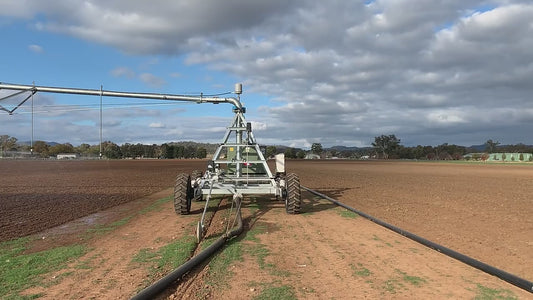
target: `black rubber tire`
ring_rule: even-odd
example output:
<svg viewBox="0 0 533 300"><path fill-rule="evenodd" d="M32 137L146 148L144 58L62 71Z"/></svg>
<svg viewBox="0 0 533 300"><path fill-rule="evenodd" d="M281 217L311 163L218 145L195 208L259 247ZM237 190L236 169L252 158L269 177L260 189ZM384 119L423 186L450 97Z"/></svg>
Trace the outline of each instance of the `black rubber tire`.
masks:
<svg viewBox="0 0 533 300"><path fill-rule="evenodd" d="M191 201L192 198L191 193L192 189L191 184L191 180L189 175L181 173L177 176L174 188L174 204L175 212L179 215L186 215L190 213Z"/></svg>
<svg viewBox="0 0 533 300"><path fill-rule="evenodd" d="M301 207L301 193L299 177L293 173L289 173L286 177L286 189L287 195L285 200L286 212L289 214L299 214Z"/></svg>
<svg viewBox="0 0 533 300"><path fill-rule="evenodd" d="M198 170L193 170L191 174L191 180L196 180L198 178L202 177L203 173L202 171Z"/></svg>
<svg viewBox="0 0 533 300"><path fill-rule="evenodd" d="M197 180L195 179L200 178L203 176L203 172L198 170L193 170L191 174L191 182ZM193 197L192 195L194 201L200 201L202 200L202 196L201 194L195 197L194 196L194 189L197 187L192 186L193 191L192 192Z"/></svg>

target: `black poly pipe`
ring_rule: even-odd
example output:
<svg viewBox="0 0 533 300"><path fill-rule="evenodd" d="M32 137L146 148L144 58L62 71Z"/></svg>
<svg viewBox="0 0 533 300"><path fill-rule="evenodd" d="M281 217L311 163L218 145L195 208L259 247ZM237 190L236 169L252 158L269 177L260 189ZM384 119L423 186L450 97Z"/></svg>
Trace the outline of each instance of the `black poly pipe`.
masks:
<svg viewBox="0 0 533 300"><path fill-rule="evenodd" d="M318 196L330 201L351 211L356 213L369 220L404 236L437 251L471 266L491 275L495 276L503 280L529 292L533 294L533 282L526 280L502 270L455 251L444 246L435 243L397 227L375 218L365 213L355 209L336 200L325 195L303 186L300 187Z"/></svg>
<svg viewBox="0 0 533 300"><path fill-rule="evenodd" d="M238 222L237 227L228 234L222 236L207 248L199 253L170 273L153 284L143 290L130 299L137 300L152 299L163 291L173 283L202 262L211 256L231 238L240 234L243 230L243 224L240 210L238 210L237 215Z"/></svg>

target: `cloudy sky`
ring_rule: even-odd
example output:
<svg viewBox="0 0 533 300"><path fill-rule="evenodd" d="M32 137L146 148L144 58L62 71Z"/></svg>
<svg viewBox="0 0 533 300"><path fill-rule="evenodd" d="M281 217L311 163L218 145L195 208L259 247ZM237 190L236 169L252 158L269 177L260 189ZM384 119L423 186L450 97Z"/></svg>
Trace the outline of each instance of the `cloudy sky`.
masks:
<svg viewBox="0 0 533 300"><path fill-rule="evenodd" d="M245 90L241 98L248 110L246 118L253 123L257 142L306 148L316 141L324 145L367 146L380 134L395 134L405 146L451 144L465 145L482 144L489 139L507 143L533 144L533 5L530 1L497 0L487 1L461 0L290 1L210 0L186 1L98 0L74 1L0 0L0 82L65 87L179 94L213 94L233 91L235 82L242 82ZM172 103L142 100L103 98L103 138L118 143L159 143L183 140L220 142L226 127L232 118L231 105ZM34 140L96 144L99 140L99 97L76 96L39 93L34 98ZM31 137L31 100L11 115L0 113L0 132L27 142ZM22 96L0 101L4 107L13 108Z"/></svg>

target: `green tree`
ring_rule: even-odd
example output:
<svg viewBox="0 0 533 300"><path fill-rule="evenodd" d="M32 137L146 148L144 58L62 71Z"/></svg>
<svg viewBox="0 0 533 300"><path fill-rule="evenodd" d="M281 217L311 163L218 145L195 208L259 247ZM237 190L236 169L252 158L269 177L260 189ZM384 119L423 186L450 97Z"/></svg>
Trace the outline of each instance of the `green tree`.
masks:
<svg viewBox="0 0 533 300"><path fill-rule="evenodd" d="M132 155L134 158L138 157L142 157L144 154L144 145L140 143L136 143L138 144L132 145L131 149Z"/></svg>
<svg viewBox="0 0 533 300"><path fill-rule="evenodd" d="M507 157L505 153L503 153L502 156L502 161L505 161Z"/></svg>
<svg viewBox="0 0 533 300"><path fill-rule="evenodd" d="M266 158L269 158L275 155L276 153L277 155L277 148L274 146L267 146L266 149Z"/></svg>
<svg viewBox="0 0 533 300"><path fill-rule="evenodd" d="M289 148L286 149L284 153L286 158L288 158L292 159L296 158L296 152L294 148L289 147Z"/></svg>
<svg viewBox="0 0 533 300"><path fill-rule="evenodd" d="M98 144L94 145L91 145L89 149L88 148L88 153L86 153L96 157L99 156L100 150L100 145Z"/></svg>
<svg viewBox="0 0 533 300"><path fill-rule="evenodd" d="M129 143L126 143L120 146L120 148L121 152L123 156L123 157L127 158L134 157L134 154L132 152L132 147L133 145Z"/></svg>
<svg viewBox="0 0 533 300"><path fill-rule="evenodd" d="M86 154L88 153L91 146L89 144L83 143L77 147L76 146L75 151L81 154Z"/></svg>
<svg viewBox="0 0 533 300"><path fill-rule="evenodd" d="M182 159L186 157L185 155L187 154L186 151L185 147L180 145L173 145L174 152L173 157L178 159Z"/></svg>
<svg viewBox="0 0 533 300"><path fill-rule="evenodd" d="M188 159L191 158L195 158L196 152L196 147L192 145L188 145L184 147L182 146L178 146L177 149L180 149L180 147L184 149L183 151L183 155L181 156L176 155L177 158L184 158Z"/></svg>
<svg viewBox="0 0 533 300"><path fill-rule="evenodd" d="M160 148L161 153L161 157L166 159L170 159L175 158L174 150L174 146L173 146L166 143L162 144Z"/></svg>
<svg viewBox="0 0 533 300"><path fill-rule="evenodd" d="M196 154L196 158L202 159L207 157L207 152L206 148L200 147L198 149L197 147Z"/></svg>
<svg viewBox="0 0 533 300"><path fill-rule="evenodd" d="M151 144L153 145L143 145L143 157L153 158L157 157L158 146L155 144Z"/></svg>
<svg viewBox="0 0 533 300"><path fill-rule="evenodd" d="M110 141L106 141L102 143L103 155L104 156L109 159L117 159L122 157L121 150L120 152L120 147L116 144Z"/></svg>
<svg viewBox="0 0 533 300"><path fill-rule="evenodd" d="M331 157L336 157L340 154L339 153L337 150L333 149L332 149L330 150L329 151L329 152L328 156Z"/></svg>
<svg viewBox="0 0 533 300"><path fill-rule="evenodd" d="M39 154L42 157L48 157L49 155L49 146L46 142L42 141L35 141L33 145L34 151L34 152Z"/></svg>
<svg viewBox="0 0 533 300"><path fill-rule="evenodd" d="M75 150L72 144L68 143L64 143L66 144L59 144L49 147L48 155L56 155L62 153L75 153Z"/></svg>
<svg viewBox="0 0 533 300"><path fill-rule="evenodd" d="M400 141L394 134L390 135L383 135L376 137L375 136L375 140L372 144L377 153L381 154L384 159L388 159L390 155L395 153L399 147Z"/></svg>
<svg viewBox="0 0 533 300"><path fill-rule="evenodd" d="M486 147L487 148L485 148L488 153L494 153L496 149L496 147L501 143L497 141L493 141L492 139L490 139L485 142Z"/></svg>
<svg viewBox="0 0 533 300"><path fill-rule="evenodd" d="M1 156L4 156L6 151L10 151L16 147L17 143L17 138L13 137L11 137L8 135L1 135L0 138L0 152Z"/></svg>
<svg viewBox="0 0 533 300"><path fill-rule="evenodd" d="M321 155L323 151L323 147L322 147L321 143L313 143L311 147L311 152L318 155Z"/></svg>

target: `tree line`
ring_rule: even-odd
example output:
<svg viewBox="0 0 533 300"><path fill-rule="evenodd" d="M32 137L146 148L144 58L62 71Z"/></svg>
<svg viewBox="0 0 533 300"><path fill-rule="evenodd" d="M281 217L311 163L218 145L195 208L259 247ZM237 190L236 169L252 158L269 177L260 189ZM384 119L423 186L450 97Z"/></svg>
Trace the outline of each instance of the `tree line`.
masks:
<svg viewBox="0 0 533 300"><path fill-rule="evenodd" d="M407 159L430 160L460 160L464 158L467 153L474 153L471 158L483 160L487 159L489 154L494 153L533 153L533 146L520 143L512 145L500 145L500 142L490 139L484 144L477 147L468 147L452 144L444 143L436 146L424 145L420 145L409 147L401 145L401 140L393 134L391 135L382 135L374 137L374 142L371 143L372 147L366 147L340 151L334 148L323 148L320 143L313 143L311 147L311 153L316 154L323 158L359 159L364 158L391 159Z"/></svg>
<svg viewBox="0 0 533 300"><path fill-rule="evenodd" d="M119 145L110 141L106 141L101 144L92 145L84 143L78 146L74 146L70 143L58 144L50 144L44 141L34 141L32 150L30 145L19 143L17 138L6 135L0 135L0 157L6 156L7 152L20 152L30 153L35 156L43 158L54 157L60 154L77 154L82 157L94 158L101 157L112 159L139 158L180 159L185 159L196 158L200 159L205 158L210 154L214 154L218 145L214 144L191 142L174 142L164 143L160 145L156 144L147 145L139 143L135 144L127 143ZM271 157L279 153L285 153L286 158L298 158L303 159L307 152L302 149L298 148L279 146L263 146L262 150L266 157Z"/></svg>
<svg viewBox="0 0 533 300"><path fill-rule="evenodd" d="M324 158L358 159L368 157L383 159L411 159L434 160L457 160L462 159L466 153L478 153L481 149L445 143L437 146L419 145L412 147L401 146L401 140L393 134L376 136L371 144L373 147L358 148L347 150L338 150L334 148L325 148L319 143L313 143L309 152L300 148L270 145L261 147L266 158L270 158L279 153L284 153L286 158L293 159L304 159L308 153L312 153ZM192 142L175 142L147 145L139 143L135 144L127 143L120 145L108 141L95 145L91 145L84 143L78 146L74 146L69 143L51 145L43 141L34 141L32 155L39 157L47 158L62 153L75 153L83 157L103 157L111 159L136 158L154 158L167 159L182 158L186 159L193 158L205 158L216 151L217 145L213 144ZM496 153L533 153L533 146L527 145L521 143L513 145L502 145L497 141L490 139L484 145L485 154ZM32 149L30 145L18 143L17 138L6 135L0 135L0 156L5 156L9 152L23 152L30 153Z"/></svg>
<svg viewBox="0 0 533 300"><path fill-rule="evenodd" d="M42 158L54 157L60 154L77 154L82 157L104 157L110 159L137 158L162 158L166 159L181 158L187 159L192 158L206 158L208 153L208 149L212 151L213 145L200 143L190 142L166 143L159 145L155 144L147 145L139 143L135 144L127 143L119 145L110 141L101 142L102 144L91 145L84 143L78 146L74 146L70 143L58 144L50 144L44 141L34 141L32 150L31 145L18 143L17 138L6 135L0 135L0 155L5 157L8 152L24 152Z"/></svg>
<svg viewBox="0 0 533 300"><path fill-rule="evenodd" d="M464 155L468 153L478 153L481 159L492 153L533 153L533 146L520 143L512 145L500 145L500 142L491 139L487 140L481 149L479 148L468 147L445 143L437 146L426 146L418 145L414 147L406 147L400 144L400 139L393 135L383 135L375 137L372 147L372 152L374 156L378 158L411 159L446 160L456 160L463 159Z"/></svg>

